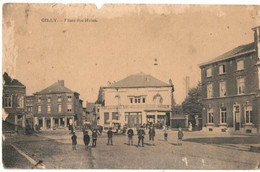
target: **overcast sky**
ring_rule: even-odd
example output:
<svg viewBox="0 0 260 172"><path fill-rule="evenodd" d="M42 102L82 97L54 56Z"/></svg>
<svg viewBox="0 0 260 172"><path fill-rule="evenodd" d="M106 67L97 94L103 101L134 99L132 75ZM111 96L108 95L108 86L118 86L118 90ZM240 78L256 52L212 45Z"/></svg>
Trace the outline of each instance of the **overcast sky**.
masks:
<svg viewBox="0 0 260 172"><path fill-rule="evenodd" d="M16 78L26 86L28 95L41 90L59 80L65 80L65 86L80 93L80 97L84 100L84 106L86 101L94 102L97 98L99 87L107 85L108 81L118 81L130 75L142 72L151 75L167 83L171 77L175 87L174 95L177 103L181 103L185 97L185 77L190 76L190 86L194 87L200 80L200 71L198 64L208 61L237 46L253 42L253 33L251 29L259 24L258 6L217 6L157 5L105 5L99 11L93 5L31 5L24 4L20 5L11 4L4 7L3 46L3 72L8 72L11 76ZM64 22L64 18L71 19L94 19L98 22ZM56 18L59 22L41 22L42 18ZM157 58L158 65L154 66L154 58Z"/></svg>

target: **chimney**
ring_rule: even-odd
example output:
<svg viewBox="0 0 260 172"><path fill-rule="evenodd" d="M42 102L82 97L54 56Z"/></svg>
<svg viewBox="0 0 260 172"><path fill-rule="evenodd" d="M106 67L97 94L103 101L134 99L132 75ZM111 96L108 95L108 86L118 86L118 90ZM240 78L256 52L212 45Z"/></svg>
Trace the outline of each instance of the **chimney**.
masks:
<svg viewBox="0 0 260 172"><path fill-rule="evenodd" d="M255 45L257 52L258 58L260 58L260 26L258 26L251 29L254 31L254 39Z"/></svg>
<svg viewBox="0 0 260 172"><path fill-rule="evenodd" d="M59 85L64 86L64 80L58 80L58 84L61 84Z"/></svg>

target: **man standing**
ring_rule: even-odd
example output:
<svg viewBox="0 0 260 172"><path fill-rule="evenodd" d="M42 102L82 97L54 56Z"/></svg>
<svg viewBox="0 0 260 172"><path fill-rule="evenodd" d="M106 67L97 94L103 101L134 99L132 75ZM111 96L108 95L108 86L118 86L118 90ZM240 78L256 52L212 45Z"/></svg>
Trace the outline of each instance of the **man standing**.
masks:
<svg viewBox="0 0 260 172"><path fill-rule="evenodd" d="M92 133L92 147L96 147L97 137L97 133L95 129L94 129Z"/></svg>
<svg viewBox="0 0 260 172"><path fill-rule="evenodd" d="M76 150L77 140L77 135L76 137L75 132L73 132L73 134L71 138L72 140L72 149L75 150Z"/></svg>
<svg viewBox="0 0 260 172"><path fill-rule="evenodd" d="M182 145L182 139L184 134L183 133L182 129L180 128L179 127L178 136L178 145Z"/></svg>
<svg viewBox="0 0 260 172"><path fill-rule="evenodd" d="M154 140L155 132L155 128L154 127L150 127L149 130L149 141L152 141L153 143L154 146Z"/></svg>
<svg viewBox="0 0 260 172"><path fill-rule="evenodd" d="M130 128L127 132L129 140L128 143L130 146L130 142L132 146L133 144L133 137L134 133L132 129Z"/></svg>
<svg viewBox="0 0 260 172"><path fill-rule="evenodd" d="M88 131L85 131L83 140L85 145L85 150L88 150L88 146L90 141L90 138L88 134Z"/></svg>
<svg viewBox="0 0 260 172"><path fill-rule="evenodd" d="M107 144L108 146L110 142L111 145L113 145L112 140L113 133L111 128L110 127L108 133L107 131L108 139L108 144Z"/></svg>
<svg viewBox="0 0 260 172"><path fill-rule="evenodd" d="M143 128L140 128L138 131L138 147L141 141L142 143L142 147L144 147L144 137L145 133Z"/></svg>

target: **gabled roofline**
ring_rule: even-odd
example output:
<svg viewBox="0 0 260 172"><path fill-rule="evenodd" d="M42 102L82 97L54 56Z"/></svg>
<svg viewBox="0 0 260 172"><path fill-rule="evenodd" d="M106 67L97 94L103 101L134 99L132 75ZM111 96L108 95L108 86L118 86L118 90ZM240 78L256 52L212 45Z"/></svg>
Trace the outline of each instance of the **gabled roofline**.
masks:
<svg viewBox="0 0 260 172"><path fill-rule="evenodd" d="M255 48L254 50L250 50L242 53L236 54L232 56L228 56L228 57L222 59L216 60L211 61L199 64L198 66L201 68L204 66L219 62L233 58L243 55L251 53L256 52Z"/></svg>
<svg viewBox="0 0 260 172"><path fill-rule="evenodd" d="M57 94L70 93L81 95L77 92L57 92L45 93L35 92L37 93L33 93L33 95L44 95L53 94Z"/></svg>
<svg viewBox="0 0 260 172"><path fill-rule="evenodd" d="M122 88L120 89L125 88L156 88L169 87L173 87L173 85L167 85L163 86L136 86L130 87L132 86L122 87L112 87L106 86L108 87L103 87L103 89L117 89Z"/></svg>

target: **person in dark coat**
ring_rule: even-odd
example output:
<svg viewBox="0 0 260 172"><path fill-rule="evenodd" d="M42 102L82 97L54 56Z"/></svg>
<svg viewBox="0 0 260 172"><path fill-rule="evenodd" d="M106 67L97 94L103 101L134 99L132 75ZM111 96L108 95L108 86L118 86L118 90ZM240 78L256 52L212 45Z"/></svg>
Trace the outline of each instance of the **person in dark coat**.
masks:
<svg viewBox="0 0 260 172"><path fill-rule="evenodd" d="M72 149L75 150L76 150L77 141L77 137L74 131L73 134L71 138L72 140Z"/></svg>
<svg viewBox="0 0 260 172"><path fill-rule="evenodd" d="M133 145L133 137L134 133L132 129L131 128L127 131L128 137L128 144L131 145L129 144Z"/></svg>
<svg viewBox="0 0 260 172"><path fill-rule="evenodd" d="M85 145L85 150L88 150L88 146L90 141L90 136L88 135L88 131L85 131L83 140Z"/></svg>
<svg viewBox="0 0 260 172"><path fill-rule="evenodd" d="M108 144L106 145L109 145L109 142L112 146L113 144L112 139L113 133L111 128L110 127L107 133L108 137Z"/></svg>
<svg viewBox="0 0 260 172"><path fill-rule="evenodd" d="M145 132L143 128L140 128L138 131L138 147L141 141L142 143L142 147L144 147L144 138Z"/></svg>
<svg viewBox="0 0 260 172"><path fill-rule="evenodd" d="M96 130L93 130L92 135L92 147L96 147L97 138L97 134Z"/></svg>
<svg viewBox="0 0 260 172"><path fill-rule="evenodd" d="M154 127L150 127L149 130L149 141L154 141L155 133L155 128ZM153 142L153 144L154 144L154 143Z"/></svg>
<svg viewBox="0 0 260 172"><path fill-rule="evenodd" d="M182 139L184 135L182 130L183 129L179 128L178 135L178 145L182 145Z"/></svg>
<svg viewBox="0 0 260 172"><path fill-rule="evenodd" d="M164 134L164 140L167 141L168 134L166 129L165 131Z"/></svg>

